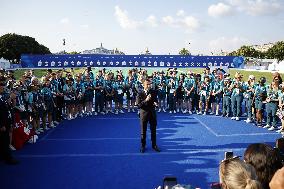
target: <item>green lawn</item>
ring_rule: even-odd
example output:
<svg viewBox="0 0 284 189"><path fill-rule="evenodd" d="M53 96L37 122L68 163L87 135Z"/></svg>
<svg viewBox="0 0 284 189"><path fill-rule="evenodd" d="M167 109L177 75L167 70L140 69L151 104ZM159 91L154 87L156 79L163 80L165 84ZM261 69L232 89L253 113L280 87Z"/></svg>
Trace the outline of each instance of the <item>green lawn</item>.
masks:
<svg viewBox="0 0 284 189"><path fill-rule="evenodd" d="M249 75L254 75L256 78L257 81L262 76L266 77L266 78L269 84L272 80L272 73L270 72L249 71L239 69L230 69L229 72L232 78L234 76L236 72L240 72L244 77L244 81L246 81L247 80ZM200 68L180 68L182 69L178 69L179 73L183 72L185 73L190 70L193 72L198 73L202 73L204 69ZM36 69L34 72L36 77L41 77L46 74L46 69ZM120 69L122 69L124 74L127 74L127 72L129 68L106 68L106 70L111 70L114 72L115 72ZM28 70L17 70L15 71L15 75L16 79L19 79L22 74L26 71ZM148 73L150 74L155 71L162 71L162 70L166 71L166 69L148 68ZM76 74L84 71L84 69L81 69L77 68L79 69L74 69ZM93 68L94 72L96 73L98 69ZM284 74L281 74L281 77L284 78ZM70 71L70 69L66 69L69 71Z"/></svg>

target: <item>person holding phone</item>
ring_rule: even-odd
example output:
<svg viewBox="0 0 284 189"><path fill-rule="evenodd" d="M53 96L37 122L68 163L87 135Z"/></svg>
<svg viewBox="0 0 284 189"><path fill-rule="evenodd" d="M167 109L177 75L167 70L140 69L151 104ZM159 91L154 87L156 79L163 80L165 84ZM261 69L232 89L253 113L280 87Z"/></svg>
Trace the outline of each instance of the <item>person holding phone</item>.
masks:
<svg viewBox="0 0 284 189"><path fill-rule="evenodd" d="M144 90L140 91L138 94L136 101L137 105L140 110L140 117L141 137L141 145L140 152L143 153L145 152L146 140L146 133L148 121L150 123L151 135L152 147L156 152L160 152L160 150L157 145L156 142L156 136L157 118L155 108L158 107L157 96L156 92L155 91L151 89L151 81L148 79L146 79L143 84L144 88Z"/></svg>

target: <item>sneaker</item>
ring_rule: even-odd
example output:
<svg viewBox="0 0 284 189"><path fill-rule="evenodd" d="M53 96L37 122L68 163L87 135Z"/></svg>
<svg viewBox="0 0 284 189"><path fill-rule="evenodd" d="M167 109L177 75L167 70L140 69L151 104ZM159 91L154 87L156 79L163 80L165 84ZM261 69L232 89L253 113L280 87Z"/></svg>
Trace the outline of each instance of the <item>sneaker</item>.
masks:
<svg viewBox="0 0 284 189"><path fill-rule="evenodd" d="M197 113L197 115L201 115L203 113L201 111Z"/></svg>
<svg viewBox="0 0 284 189"><path fill-rule="evenodd" d="M169 111L170 114L172 114L172 111Z"/></svg>
<svg viewBox="0 0 284 189"><path fill-rule="evenodd" d="M228 118L229 116L229 114L227 114L224 116Z"/></svg>
<svg viewBox="0 0 284 189"><path fill-rule="evenodd" d="M128 113L130 113L130 109L128 109Z"/></svg>
<svg viewBox="0 0 284 189"><path fill-rule="evenodd" d="M189 109L188 113L191 115L192 115L192 113Z"/></svg>
<svg viewBox="0 0 284 189"><path fill-rule="evenodd" d="M121 110L118 112L123 114L124 113L123 110Z"/></svg>
<svg viewBox="0 0 284 189"><path fill-rule="evenodd" d="M179 111L181 110L177 109L177 113L179 113Z"/></svg>
<svg viewBox="0 0 284 189"><path fill-rule="evenodd" d="M10 150L15 151L16 151L16 148L10 144L9 146Z"/></svg>
<svg viewBox="0 0 284 189"><path fill-rule="evenodd" d="M118 114L118 110L116 110L115 112L116 116Z"/></svg>
<svg viewBox="0 0 284 189"><path fill-rule="evenodd" d="M52 122L50 125L51 128L55 128L56 127Z"/></svg>
<svg viewBox="0 0 284 189"><path fill-rule="evenodd" d="M236 121L239 121L240 120L239 117L236 117Z"/></svg>
<svg viewBox="0 0 284 189"><path fill-rule="evenodd" d="M47 126L43 129L46 131L50 130L51 129Z"/></svg>
<svg viewBox="0 0 284 189"><path fill-rule="evenodd" d="M105 115L105 112L99 112L103 115Z"/></svg>
<svg viewBox="0 0 284 189"><path fill-rule="evenodd" d="M215 113L213 112L208 113L211 115L212 115Z"/></svg>
<svg viewBox="0 0 284 189"><path fill-rule="evenodd" d="M217 111L215 115L218 116L219 116L219 113Z"/></svg>
<svg viewBox="0 0 284 189"><path fill-rule="evenodd" d="M160 113L161 111L161 109L157 109L159 110L156 112Z"/></svg>
<svg viewBox="0 0 284 189"><path fill-rule="evenodd" d="M235 120L237 118L235 117L231 117L231 120Z"/></svg>
<svg viewBox="0 0 284 189"><path fill-rule="evenodd" d="M284 132L284 130L281 129L276 131L277 133L281 133Z"/></svg>
<svg viewBox="0 0 284 189"><path fill-rule="evenodd" d="M163 112L166 112L165 108L164 110L163 108Z"/></svg>
<svg viewBox="0 0 284 189"><path fill-rule="evenodd" d="M175 114L176 112L174 109L173 113Z"/></svg>
<svg viewBox="0 0 284 189"><path fill-rule="evenodd" d="M96 112L94 112L93 115L97 116L99 114Z"/></svg>
<svg viewBox="0 0 284 189"><path fill-rule="evenodd" d="M272 131L277 129L275 127L271 127L267 130Z"/></svg>
<svg viewBox="0 0 284 189"><path fill-rule="evenodd" d="M135 109L132 109L132 112L135 113Z"/></svg>
<svg viewBox="0 0 284 189"><path fill-rule="evenodd" d="M184 114L188 112L189 111L185 110L183 112Z"/></svg>
<svg viewBox="0 0 284 189"><path fill-rule="evenodd" d="M206 111L202 114L205 115L207 114Z"/></svg>
<svg viewBox="0 0 284 189"><path fill-rule="evenodd" d="M52 122L57 125L60 123L57 121ZM81 115L81 114L80 113L80 115Z"/></svg>
<svg viewBox="0 0 284 189"><path fill-rule="evenodd" d="M271 127L268 123L267 125L262 128L270 128Z"/></svg>
<svg viewBox="0 0 284 189"><path fill-rule="evenodd" d="M251 123L253 121L249 118L245 119L247 120L243 120L247 123Z"/></svg>

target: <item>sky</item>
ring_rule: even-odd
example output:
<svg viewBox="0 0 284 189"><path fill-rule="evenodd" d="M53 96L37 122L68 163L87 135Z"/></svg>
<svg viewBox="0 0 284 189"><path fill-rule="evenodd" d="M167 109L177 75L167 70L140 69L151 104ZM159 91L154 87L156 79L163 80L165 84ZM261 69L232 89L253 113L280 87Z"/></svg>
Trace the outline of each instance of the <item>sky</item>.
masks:
<svg viewBox="0 0 284 189"><path fill-rule="evenodd" d="M229 52L237 49L243 45L255 45L284 40L284 0L138 0L71 0L0 0L0 34L13 33L34 37L38 42L48 47L52 53L64 50L68 52L88 50L96 48L102 43L105 48L110 49L117 48L127 54L132 55L143 53L147 47L152 54L177 54L182 48L186 48L193 54L208 55L212 53ZM63 39L67 41L63 47Z"/></svg>

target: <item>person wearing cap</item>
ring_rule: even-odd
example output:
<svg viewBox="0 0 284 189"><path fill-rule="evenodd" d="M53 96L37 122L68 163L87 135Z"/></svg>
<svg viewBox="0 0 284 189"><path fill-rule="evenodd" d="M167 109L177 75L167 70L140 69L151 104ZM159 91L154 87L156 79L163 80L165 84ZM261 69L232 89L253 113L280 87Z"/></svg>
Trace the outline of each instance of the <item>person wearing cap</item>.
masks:
<svg viewBox="0 0 284 189"><path fill-rule="evenodd" d="M66 109L67 119L70 120L75 118L74 115L74 110L76 94L75 91L76 90L74 86L73 81L72 79L67 77L66 79L66 83L63 87L64 100L66 104Z"/></svg>
<svg viewBox="0 0 284 189"><path fill-rule="evenodd" d="M169 111L170 115L172 113L176 113L176 91L178 86L178 82L176 81L174 77L173 77L169 79L168 88L168 97Z"/></svg>
<svg viewBox="0 0 284 189"><path fill-rule="evenodd" d="M184 74L180 74L178 79L178 83L176 91L176 102L177 100L176 104L177 108L175 109L177 109L177 113L181 112L179 111L183 112L184 104L184 95L185 93L183 85L185 79Z"/></svg>
<svg viewBox="0 0 284 189"><path fill-rule="evenodd" d="M235 75L235 80L232 82L231 87L232 92L231 101L232 111L233 117L230 119L238 121L240 120L241 112L243 97L244 88L244 84L242 80L243 77L238 71Z"/></svg>
<svg viewBox="0 0 284 189"><path fill-rule="evenodd" d="M215 81L211 84L213 85L212 90L212 95L211 93L212 100L211 115L215 114L217 116L219 115L220 101L221 103L222 97L222 92L223 88L222 79L221 80L222 76L220 75L216 75L215 77Z"/></svg>
<svg viewBox="0 0 284 189"><path fill-rule="evenodd" d="M160 111L166 112L166 94L167 80L165 76L164 75L164 71L160 71L159 76L157 78L158 85L157 83L158 91L157 90L158 94L158 101L159 107L158 112L162 112Z"/></svg>
<svg viewBox="0 0 284 189"><path fill-rule="evenodd" d="M267 97L267 92L269 87L270 86L266 85L266 79L265 77L261 77L258 84L255 89L255 100L256 118L256 124L258 127L262 127L263 113L264 107L264 103Z"/></svg>
<svg viewBox="0 0 284 189"><path fill-rule="evenodd" d="M82 81L82 78L80 74L77 74L76 77L74 84L75 92L75 117L79 116L82 117L83 117L84 98L85 91L84 84Z"/></svg>
<svg viewBox="0 0 284 189"><path fill-rule="evenodd" d="M39 134L45 131L40 127L40 119L42 119L43 115L43 98L39 90L39 85L37 84L31 84L30 86L31 90L28 94L28 104L29 108L28 108L31 113L32 121L33 128L36 134ZM36 79L34 83L38 83L36 81Z"/></svg>
<svg viewBox="0 0 284 189"><path fill-rule="evenodd" d="M281 92L279 88L279 83L277 82L272 82L267 92L266 104L267 122L266 126L264 126L264 128L268 128L268 130L272 131L277 129L276 125L277 123L277 118L276 113L278 108L279 100L280 95L281 97ZM272 119L272 124L271 121L271 117Z"/></svg>
<svg viewBox="0 0 284 189"><path fill-rule="evenodd" d="M245 84L244 99L244 100L246 103L247 115L247 119L244 121L247 123L251 123L253 119L253 111L255 114L254 107L254 92L257 85L256 85L255 81L255 77L252 75L250 75L248 80Z"/></svg>
<svg viewBox="0 0 284 189"><path fill-rule="evenodd" d="M42 96L43 96L44 103L43 112L44 110L43 123L43 129L45 130L49 130L49 128L54 128L55 126L53 122L53 121L52 117L55 105L54 101L53 100L53 95L52 93L50 81L47 79L46 79L43 84L41 91ZM46 125L46 115L48 119L49 126Z"/></svg>
<svg viewBox="0 0 284 189"><path fill-rule="evenodd" d="M99 70L99 71L94 81L95 98L95 114L100 113L103 115L105 114L104 103L104 99L105 95L104 90L105 89L104 84L104 79L102 74L102 70Z"/></svg>
<svg viewBox="0 0 284 189"><path fill-rule="evenodd" d="M11 108L9 103L7 99L4 98L4 91L5 85L6 85L3 77L1 77L0 80L0 121L1 119L0 126L0 159L2 159L4 160L6 164L14 165L20 163L12 157L12 154L10 150L10 137L9 135L10 129L13 123L12 116Z"/></svg>
<svg viewBox="0 0 284 189"><path fill-rule="evenodd" d="M114 113L112 109L112 102L114 99L114 91L113 87L112 74L110 73L109 72L106 76L106 78L104 82L106 83L104 83L105 89L105 93L106 109L106 114L107 114L109 113L107 112Z"/></svg>
<svg viewBox="0 0 284 189"><path fill-rule="evenodd" d="M225 117L225 116L228 117L230 116L231 106L231 97L232 93L231 86L231 82L230 78L226 78L225 77L224 82L222 89L223 91L223 95L222 112L222 116Z"/></svg>
<svg viewBox="0 0 284 189"><path fill-rule="evenodd" d="M150 124L152 146L152 147L156 152L160 152L160 150L157 145L156 138L157 117L155 109L158 105L157 98L154 91L151 88L151 81L148 79L146 79L143 84L144 88L143 90L139 92L137 96L136 103L138 107L140 110L140 116L141 140L141 145L140 152L144 154L146 147L146 135L148 121Z"/></svg>
<svg viewBox="0 0 284 189"><path fill-rule="evenodd" d="M128 74L129 75L125 78L124 83L126 90L127 102L127 106L128 112L132 111L134 113L135 111L135 107L134 109L137 93L135 86L135 80L133 72L133 70L129 70Z"/></svg>
<svg viewBox="0 0 284 189"><path fill-rule="evenodd" d="M84 96L85 108L85 113L87 116L92 115L93 100L94 96L94 83L93 83L89 74L86 74L86 75L84 79L84 84L85 92ZM96 111L95 113L94 111L94 115L97 115Z"/></svg>
<svg viewBox="0 0 284 189"><path fill-rule="evenodd" d="M50 79L50 89L52 94L52 98L54 105L54 107L52 111L52 120L54 124L59 124L57 116L57 108L56 110L57 104L57 97L59 93L58 87L58 83L56 79L56 75L58 75L54 72L52 72L49 81Z"/></svg>
<svg viewBox="0 0 284 189"><path fill-rule="evenodd" d="M122 111L123 105L123 100L125 89L125 85L123 81L122 75L120 74L117 75L117 79L114 83L114 86L113 86L115 93L114 97L115 105L115 114L122 113L124 113L123 109Z"/></svg>
<svg viewBox="0 0 284 189"><path fill-rule="evenodd" d="M210 95L212 91L212 85L210 81L210 79L208 75L206 75L204 76L204 80L202 83L201 81L199 95L200 95L199 108L199 112L196 114L200 115L202 114L203 108L204 106L204 111L203 115L206 115L208 111L209 105L209 101Z"/></svg>
<svg viewBox="0 0 284 189"><path fill-rule="evenodd" d="M190 70L187 74L187 76L184 83L183 82L183 86L185 91L185 109L183 113L187 113L188 112L191 116L192 112L192 102L194 98L194 90L196 86L194 85L196 85L195 80L193 76L193 74Z"/></svg>

